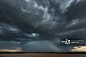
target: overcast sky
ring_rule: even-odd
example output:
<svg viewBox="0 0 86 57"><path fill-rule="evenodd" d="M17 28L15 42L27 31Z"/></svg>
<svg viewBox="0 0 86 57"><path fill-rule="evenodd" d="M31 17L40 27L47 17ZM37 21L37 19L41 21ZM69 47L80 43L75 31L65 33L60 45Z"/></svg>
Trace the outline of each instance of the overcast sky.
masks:
<svg viewBox="0 0 86 57"><path fill-rule="evenodd" d="M0 51L9 51L14 52L18 51L25 52L64 52L81 51L86 51L86 47L84 45L84 47L82 46L78 47L74 45L75 46L64 46L60 45L60 39L63 38L86 38L86 6L86 0L0 0Z"/></svg>

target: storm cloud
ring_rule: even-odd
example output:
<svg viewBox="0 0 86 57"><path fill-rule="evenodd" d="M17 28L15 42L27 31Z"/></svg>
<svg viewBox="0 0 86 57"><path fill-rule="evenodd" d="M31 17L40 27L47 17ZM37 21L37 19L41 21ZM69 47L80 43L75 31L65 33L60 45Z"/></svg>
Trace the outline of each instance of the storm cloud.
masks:
<svg viewBox="0 0 86 57"><path fill-rule="evenodd" d="M73 48L74 46L70 48L70 46L63 46L68 50L63 50L65 49L61 46L62 47L58 47L58 46L60 42L59 38L84 38L86 37L85 33L86 35L86 25L85 27L86 21L86 1L84 0L0 0L0 42L1 42L0 44L2 43L2 45L0 45L0 50L1 49L8 49L8 48L2 48L7 46L5 46L2 46L3 44L5 45L5 43L10 47L17 47L21 48L22 51L33 52L57 52L72 51L70 50L75 48ZM12 45L10 43L12 41L14 41ZM11 49L13 48L10 48L10 50ZM7 41L8 43L6 43Z"/></svg>

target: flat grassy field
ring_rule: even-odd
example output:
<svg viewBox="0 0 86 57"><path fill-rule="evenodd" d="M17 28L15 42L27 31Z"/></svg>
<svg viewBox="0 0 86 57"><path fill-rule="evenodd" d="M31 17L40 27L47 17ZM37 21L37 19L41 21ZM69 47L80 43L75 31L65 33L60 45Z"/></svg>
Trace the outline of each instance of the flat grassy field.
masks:
<svg viewBox="0 0 86 57"><path fill-rule="evenodd" d="M0 54L1 57L86 57L86 54L56 54L52 53L54 54L50 53L25 53L23 54Z"/></svg>

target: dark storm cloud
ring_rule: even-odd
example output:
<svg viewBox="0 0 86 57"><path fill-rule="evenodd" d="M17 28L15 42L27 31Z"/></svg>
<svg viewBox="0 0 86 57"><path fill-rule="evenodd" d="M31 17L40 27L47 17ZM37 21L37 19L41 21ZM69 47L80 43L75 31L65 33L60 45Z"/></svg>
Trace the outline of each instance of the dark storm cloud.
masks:
<svg viewBox="0 0 86 57"><path fill-rule="evenodd" d="M50 52L50 51L54 52L57 51L55 52L59 51L58 52L61 51L61 50L54 45L49 41L38 41L30 42L26 42L28 43L23 45L23 43L21 46L20 42L12 41L0 41L1 44L0 49L1 50L2 49L15 50L17 49L15 48L21 48L21 51L24 52L47 52L45 51ZM41 47L41 45L42 45L42 46Z"/></svg>
<svg viewBox="0 0 86 57"><path fill-rule="evenodd" d="M40 52L44 50L45 52L46 50L45 48L46 46L48 47L46 48L53 47L48 50L47 49L48 53L50 49L51 52L53 48L54 47L59 51L59 49L64 51L63 47L56 48L57 44L59 43L55 42L54 43L56 46L53 46L55 45L49 43L47 44L46 43L46 41L42 42L44 40L54 41L59 38L78 38L78 37L82 38L84 37L85 39L86 28L85 30L86 26L83 24L86 24L85 14L86 12L86 6L85 8L86 1L84 0L54 0L55 1L51 0L27 0L29 1L25 0L0 0L0 40L5 41L3 40L8 41L14 41L21 42L21 44L25 44L27 45L23 45L26 47L22 47L25 51L29 50L33 52L34 51L38 51L39 49L42 50L38 52ZM42 48L39 43L42 43L46 44L46 45L45 46L44 44ZM70 49L73 49L68 47L65 47L69 50L67 51L70 51ZM35 49L31 47L36 47L34 46L39 46L35 48ZM29 42L28 44L25 43ZM30 43L33 42L33 44ZM47 46L47 45L51 45L49 46ZM33 41L38 41L36 42ZM10 44L9 46L11 46ZM27 48L28 47L30 48Z"/></svg>
<svg viewBox="0 0 86 57"><path fill-rule="evenodd" d="M23 2L21 1L21 3L19 2L19 6L20 6L20 8L18 8L16 9L16 8L3 4L4 2L2 1L3 3L1 3L1 7L2 9L1 9L1 17L0 18L1 18L1 22L4 23L11 25L11 26L14 26L17 27L18 29L20 29L21 32L23 33L32 33L35 32L35 33L38 33L41 34L43 36L45 35L46 32L46 36L44 38L46 38L46 36L48 37L49 35L47 36L47 34L49 34L47 30L48 30L48 27L50 27L50 22L52 22L51 20L49 23L47 23L45 24L46 19L44 21L43 23L39 23L42 22L43 20L42 20L43 18L41 17L43 14L39 16L35 14L36 12L33 12L34 10L31 10L35 8L32 8L33 7L33 5L30 6L27 6L28 8L25 9L21 8L21 6L20 5L25 6L26 6L21 4ZM47 15L47 16L44 17L44 18L48 18L49 19L50 17L48 17L48 15L50 16L50 14L49 13L47 13L48 9L47 8L44 8L43 7L42 8L40 6L35 6L36 8L40 8L40 10L43 10L38 12L40 14L40 12L44 12L45 15ZM19 35L17 36L18 33L16 34L16 33L13 33L13 35L9 35L12 34L10 31L9 34L6 35L7 37L9 38L9 37L12 37L13 39L18 37L19 38L19 37L22 37L23 38L23 36L20 36ZM30 12L28 12L26 13L26 12L28 8L32 8L32 9L30 9ZM7 4L11 2L10 0L7 2ZM6 38L3 36L1 34L2 38ZM36 23L38 23L36 27ZM55 22L56 23L54 20L53 23ZM43 26L42 28L41 26ZM17 1L20 1L20 0ZM37 10L38 11L38 9ZM21 10L19 11L19 10ZM29 13L27 14L27 13ZM33 16L35 16L33 17ZM53 24L52 25L53 26ZM45 26L45 25L47 25ZM37 27L37 26L39 26ZM47 26L49 26L47 27ZM41 30L41 29L43 29ZM15 35L13 36L13 35ZM8 36L10 36L8 37ZM14 36L16 36L14 37ZM10 1L10 2L9 1ZM17 3L17 2L16 2ZM16 5L15 5L16 6ZM31 6L32 6L32 7ZM48 14L48 15L47 14ZM32 16L32 17L31 16ZM36 16L37 16L37 17ZM17 20L17 21L16 20ZM8 33L8 32L7 32ZM44 35L43 35L44 34ZM51 36L51 35L50 35ZM25 38L26 38L26 37Z"/></svg>
<svg viewBox="0 0 86 57"><path fill-rule="evenodd" d="M36 41L32 42L25 44L23 48L25 52L26 51L29 52L27 51L34 52L60 52L61 50L55 46L52 42L48 41Z"/></svg>
<svg viewBox="0 0 86 57"><path fill-rule="evenodd" d="M14 41L0 41L0 49L13 49L15 47L21 47L21 45L18 45L21 43Z"/></svg>
<svg viewBox="0 0 86 57"><path fill-rule="evenodd" d="M70 48L72 48L73 49L73 47L61 46L61 47L58 47L52 43L51 41L33 41L33 42L27 42L26 44L20 44L20 42L16 42L16 41L0 41L0 52L1 50L21 50L21 52L68 52L71 51ZM63 47L65 47L63 48ZM65 49L64 48L65 48Z"/></svg>
<svg viewBox="0 0 86 57"><path fill-rule="evenodd" d="M86 1L84 0L81 1L77 3L74 1L74 3L72 3L72 5L68 8L66 13L65 14L67 17L67 21L70 21L74 19L83 19L85 17L86 13L85 9L86 10L85 4L86 6Z"/></svg>
<svg viewBox="0 0 86 57"><path fill-rule="evenodd" d="M84 35L86 31L85 28L86 29L86 26L82 26L86 24L86 19L85 19L86 16L85 15L86 15L85 13L86 11L85 11L86 7L85 7L86 1L85 0L81 0L77 3L76 1L73 2L70 7L67 8L67 12L65 12L65 16L66 16L65 21L66 22L65 25L63 26L62 28L64 28L63 30L62 29L59 29L62 30L63 32L60 31L60 33L57 33L57 35L66 35L65 37L75 37L76 38L80 37L80 38L85 38L85 35ZM64 26L66 26L64 27ZM60 27L61 28L61 27Z"/></svg>

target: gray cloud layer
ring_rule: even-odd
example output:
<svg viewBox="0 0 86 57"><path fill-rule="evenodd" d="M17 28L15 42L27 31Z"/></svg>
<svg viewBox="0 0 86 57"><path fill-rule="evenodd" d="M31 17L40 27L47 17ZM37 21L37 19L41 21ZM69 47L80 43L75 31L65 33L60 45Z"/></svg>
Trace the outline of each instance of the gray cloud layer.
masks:
<svg viewBox="0 0 86 57"><path fill-rule="evenodd" d="M51 0L27 0L29 1L25 0L0 0L0 40L3 41L13 41L20 42L20 44L18 44L18 45L22 44L26 47L18 46L21 47L22 47L24 51L31 50L29 51L33 51L31 52L42 50L39 52L44 51L45 52L55 51L55 49L59 51L65 50L61 47L57 47L57 45L55 39L64 38L84 38L86 37L85 33L86 35L86 25L85 27L86 21L85 17L86 15L86 6L85 8L86 1L84 0L53 0L55 1ZM55 44L55 45L49 42L50 43L46 43L48 42L43 40L53 41ZM43 42L43 47L40 46L40 42L42 44ZM68 50L65 51L69 51L72 49L68 47ZM11 45L8 45L9 44L11 43L9 43L6 45L10 46L11 48ZM48 48L50 49L46 51L46 48ZM36 47L35 49L31 47ZM0 47L4 47L5 46L0 46ZM4 44L6 42L2 43ZM28 44L26 43L29 42ZM66 46L65 48L67 48ZM15 44L17 45L16 43ZM24 45L25 44L27 45Z"/></svg>

